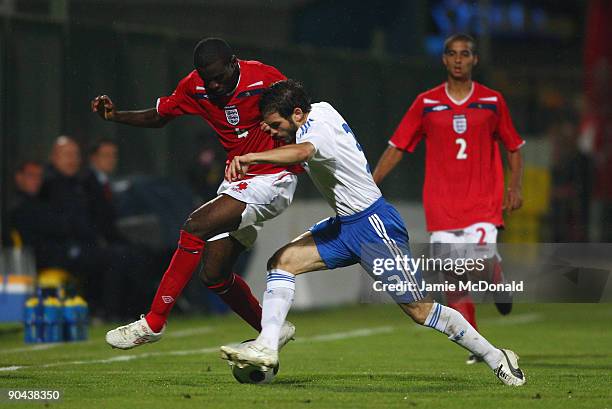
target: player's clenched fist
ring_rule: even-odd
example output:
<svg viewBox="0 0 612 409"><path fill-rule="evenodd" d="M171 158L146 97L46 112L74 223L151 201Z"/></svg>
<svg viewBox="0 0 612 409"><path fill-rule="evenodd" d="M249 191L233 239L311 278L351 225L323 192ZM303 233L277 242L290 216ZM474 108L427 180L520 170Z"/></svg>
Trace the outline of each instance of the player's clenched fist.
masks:
<svg viewBox="0 0 612 409"><path fill-rule="evenodd" d="M97 112L103 120L111 120L114 115L116 110L112 101L107 95L99 95L92 100L91 105L92 112Z"/></svg>

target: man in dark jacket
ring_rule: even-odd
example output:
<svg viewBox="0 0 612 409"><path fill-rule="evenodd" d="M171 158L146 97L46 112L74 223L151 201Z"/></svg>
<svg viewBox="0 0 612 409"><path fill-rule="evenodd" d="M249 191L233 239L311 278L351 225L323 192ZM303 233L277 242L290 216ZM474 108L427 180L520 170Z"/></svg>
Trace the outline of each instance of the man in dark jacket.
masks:
<svg viewBox="0 0 612 409"><path fill-rule="evenodd" d="M18 166L15 171L14 177L15 189L15 196L10 206L9 214L11 234L11 238L14 246L26 245L41 254L41 259L45 259L44 248L42 241L43 236L47 234L52 233L53 229L49 230L47 221L50 217L50 209L40 200L39 195L43 180L43 164L34 160L24 160Z"/></svg>
<svg viewBox="0 0 612 409"><path fill-rule="evenodd" d="M117 227L117 215L115 205L113 201L113 193L111 187L111 176L115 170L118 158L118 147L114 140L109 138L101 138L94 141L89 148L89 163L83 173L82 182L88 198L88 205L95 228L100 236L108 243L127 243L127 239L123 236Z"/></svg>

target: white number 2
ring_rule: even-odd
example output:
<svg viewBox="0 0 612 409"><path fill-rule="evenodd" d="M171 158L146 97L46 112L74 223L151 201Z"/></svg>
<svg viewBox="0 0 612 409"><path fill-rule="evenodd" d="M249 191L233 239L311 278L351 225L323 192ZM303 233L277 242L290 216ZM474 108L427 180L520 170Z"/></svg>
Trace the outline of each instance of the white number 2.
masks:
<svg viewBox="0 0 612 409"><path fill-rule="evenodd" d="M461 138L457 138L455 142L459 147L457 154L457 159L462 160L467 159L467 155L466 151L467 143L465 139Z"/></svg>

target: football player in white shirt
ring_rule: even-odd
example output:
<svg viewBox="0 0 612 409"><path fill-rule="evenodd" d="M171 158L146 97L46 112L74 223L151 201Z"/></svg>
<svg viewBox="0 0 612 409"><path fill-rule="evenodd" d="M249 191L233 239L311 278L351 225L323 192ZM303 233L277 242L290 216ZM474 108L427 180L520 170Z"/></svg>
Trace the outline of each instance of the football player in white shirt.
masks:
<svg viewBox="0 0 612 409"><path fill-rule="evenodd" d="M226 179L233 181L246 174L249 166L257 163L292 164L303 163L313 182L337 214L314 225L311 229L277 251L268 261L267 288L263 297L262 331L256 340L233 346L221 346L221 356L239 366L254 365L266 370L278 365L278 340L281 328L293 301L296 275L312 271L330 269L360 263L373 278L383 284L406 283L405 290L387 292L416 323L433 328L447 335L449 339L482 358L504 384L518 386L525 383L525 377L518 365L518 356L512 351L494 347L468 323L461 314L432 300L421 287L422 281L421 271L411 271L398 263L383 272L375 269L376 262L410 255L407 232L399 213L383 198L370 173L366 158L351 129L341 116L330 104L323 102L311 104L310 99L300 84L292 80L277 82L265 91L260 101L260 109L273 137L284 140L288 145L276 149L234 157L226 171Z"/></svg>

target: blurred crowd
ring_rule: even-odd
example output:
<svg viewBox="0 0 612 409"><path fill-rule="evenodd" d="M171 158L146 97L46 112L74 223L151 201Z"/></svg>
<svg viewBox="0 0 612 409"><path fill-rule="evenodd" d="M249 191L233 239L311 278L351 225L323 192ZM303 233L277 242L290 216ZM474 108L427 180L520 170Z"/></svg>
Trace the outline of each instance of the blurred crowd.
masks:
<svg viewBox="0 0 612 409"><path fill-rule="evenodd" d="M566 104L550 121L545 133L545 137L550 147L551 194L547 219L549 228L549 240L556 243L563 242L610 242L612 238L612 190L610 180L612 165L612 126L609 115L605 120L595 122L585 111L583 98L577 96L573 99L578 102L577 107Z"/></svg>
<svg viewBox="0 0 612 409"><path fill-rule="evenodd" d="M37 271L58 270L66 272L69 279L66 285L85 296L89 303L92 315L103 320L120 320L131 318L146 310L169 258L176 245L176 233L185 216L196 206L215 196L217 187L223 176L224 163L207 134L198 137L199 145L186 170L188 186L174 181L148 175L117 178L115 174L119 156L119 144L113 138L98 138L83 148L79 142L70 136L59 136L53 143L46 162L30 159L20 161L13 174L14 192L9 208L10 243L17 247L24 246L34 251ZM206 306L213 311L220 311L217 301L205 295L199 285L190 285L179 308L185 310Z"/></svg>
<svg viewBox="0 0 612 409"><path fill-rule="evenodd" d="M60 136L54 141L47 164L30 159L21 162L14 173L15 197L9 212L10 216L11 236L15 244L27 246L34 250L38 271L50 268L66 270L73 279L74 284L89 302L93 315L105 319L116 319L144 308L138 301L149 299L147 282L153 287L159 269L154 261L158 258L149 248L129 242L118 228L116 211L110 179L117 165L118 149L116 142L108 138L102 138L93 142L86 152L86 159L83 164L81 146L70 136Z"/></svg>

